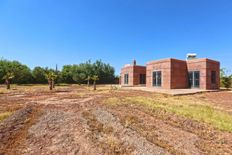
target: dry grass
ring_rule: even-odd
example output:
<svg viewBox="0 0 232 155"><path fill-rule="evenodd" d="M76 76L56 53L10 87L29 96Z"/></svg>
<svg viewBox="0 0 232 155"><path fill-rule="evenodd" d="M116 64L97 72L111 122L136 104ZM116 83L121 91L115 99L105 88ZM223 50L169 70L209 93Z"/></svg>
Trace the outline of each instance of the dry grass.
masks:
<svg viewBox="0 0 232 155"><path fill-rule="evenodd" d="M5 85L0 85L0 94L11 93L13 92L18 93L24 93L47 92L51 92L49 89L47 84L35 84L17 85L13 84L12 83L10 91L5 88ZM93 86L91 85L88 87L87 85L83 85L71 84L73 85L67 84L57 84L54 90L73 88L75 92L75 89L80 89L80 88L84 90L84 91L88 91L88 93L101 94L108 93L111 91L115 91L119 90L119 87L116 85L97 85L97 90L95 91L93 90ZM83 92L79 92L77 93L81 93Z"/></svg>
<svg viewBox="0 0 232 155"><path fill-rule="evenodd" d="M195 99L191 96L185 96L177 97L161 95L156 95L152 97L142 97L144 96L130 97L118 98L116 97L105 100L104 103L112 105L129 104L135 104L144 106L150 109L160 109L169 112L195 120L207 123L220 130L232 132L232 116L225 112L216 109L208 103Z"/></svg>
<svg viewBox="0 0 232 155"><path fill-rule="evenodd" d="M129 127L131 125L139 122L139 121L138 117L130 115L128 115L125 117L126 118L122 120L122 125L123 123L125 127Z"/></svg>
<svg viewBox="0 0 232 155"><path fill-rule="evenodd" d="M130 154L131 148L126 148L124 147L122 142L118 138L113 135L114 129L112 126L106 126L98 121L95 116L95 115L92 114L91 111L84 111L82 114L82 115L86 120L87 118L87 124L89 127L89 129L91 132L89 136L96 144L97 145L102 149L105 154L110 154L114 155L119 154ZM102 139L98 142L96 141L96 139L100 139ZM102 135L102 137L100 138L99 137L99 135Z"/></svg>
<svg viewBox="0 0 232 155"><path fill-rule="evenodd" d="M46 84L34 84L20 85L12 84L10 90L7 90L4 85L0 85L0 94L11 93L19 93L23 94L28 93L39 93L37 92L41 93L52 92L49 90L49 86ZM69 86L65 86L61 85L63 86L56 86L56 89L55 87L54 91L57 90L62 89L66 89L70 87L70 84Z"/></svg>
<svg viewBox="0 0 232 155"><path fill-rule="evenodd" d="M11 112L3 112L5 113L0 113L0 121L1 121L5 119L11 115L13 113Z"/></svg>
<svg viewBox="0 0 232 155"><path fill-rule="evenodd" d="M122 154L124 155L128 155L132 154L134 148L130 146L124 146L123 142L119 139L116 137L112 135L107 135L104 139L100 145L100 149L101 147L103 151L103 154L118 155Z"/></svg>

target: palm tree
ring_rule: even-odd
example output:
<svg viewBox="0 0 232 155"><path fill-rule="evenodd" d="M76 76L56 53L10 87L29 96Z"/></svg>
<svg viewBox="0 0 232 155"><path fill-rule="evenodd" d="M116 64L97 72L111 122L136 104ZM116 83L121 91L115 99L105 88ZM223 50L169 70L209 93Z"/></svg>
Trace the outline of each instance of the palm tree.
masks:
<svg viewBox="0 0 232 155"><path fill-rule="evenodd" d="M87 76L86 81L87 79L87 85L89 88L90 84L91 76Z"/></svg>
<svg viewBox="0 0 232 155"><path fill-rule="evenodd" d="M96 81L100 79L99 78L97 75L95 75L92 77L94 88L95 91L96 89Z"/></svg>
<svg viewBox="0 0 232 155"><path fill-rule="evenodd" d="M54 82L57 77L57 75L53 72L49 72L45 74L46 77L48 81L50 91L51 90L54 88L55 88L55 82Z"/></svg>
<svg viewBox="0 0 232 155"><path fill-rule="evenodd" d="M14 74L12 72L8 72L4 75L6 76L3 76L3 81L4 79L7 87L7 89L10 89L10 80L14 78Z"/></svg>

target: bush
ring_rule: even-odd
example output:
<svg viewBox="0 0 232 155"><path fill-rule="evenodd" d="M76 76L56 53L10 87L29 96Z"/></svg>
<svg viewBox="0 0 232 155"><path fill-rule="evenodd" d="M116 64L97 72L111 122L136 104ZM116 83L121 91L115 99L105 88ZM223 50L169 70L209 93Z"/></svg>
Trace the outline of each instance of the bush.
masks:
<svg viewBox="0 0 232 155"><path fill-rule="evenodd" d="M230 88L232 87L232 75L228 76L230 72L226 69L224 68L223 67L220 71L220 75L221 79L220 77L220 83L221 87Z"/></svg>
<svg viewBox="0 0 232 155"><path fill-rule="evenodd" d="M232 83L231 78L230 76L226 76L221 78L221 83L223 87L227 88L231 88L231 81Z"/></svg>

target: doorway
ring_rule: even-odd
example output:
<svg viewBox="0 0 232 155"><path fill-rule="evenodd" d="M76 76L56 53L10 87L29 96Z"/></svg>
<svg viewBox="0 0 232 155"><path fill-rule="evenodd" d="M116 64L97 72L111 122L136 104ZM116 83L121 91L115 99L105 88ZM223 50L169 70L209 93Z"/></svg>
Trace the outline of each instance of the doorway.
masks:
<svg viewBox="0 0 232 155"><path fill-rule="evenodd" d="M161 87L162 83L162 72L160 71L154 71L153 74L153 87Z"/></svg>
<svg viewBox="0 0 232 155"><path fill-rule="evenodd" d="M200 86L200 71L190 71L189 74L189 87L192 88L199 88Z"/></svg>

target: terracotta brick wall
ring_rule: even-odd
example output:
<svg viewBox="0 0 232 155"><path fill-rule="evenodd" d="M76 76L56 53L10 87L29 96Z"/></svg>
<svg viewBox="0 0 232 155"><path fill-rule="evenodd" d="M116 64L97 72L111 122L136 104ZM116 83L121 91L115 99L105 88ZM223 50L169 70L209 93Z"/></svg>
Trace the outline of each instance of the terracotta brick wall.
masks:
<svg viewBox="0 0 232 155"><path fill-rule="evenodd" d="M122 68L121 70L120 77L121 82L120 82L122 86L132 86L139 85L140 83L140 74L146 74L146 67L144 66L139 66L135 65L137 66L130 65L132 66L127 66ZM125 74L129 74L129 81L128 85L124 84L124 76Z"/></svg>
<svg viewBox="0 0 232 155"><path fill-rule="evenodd" d="M196 59L192 60L188 60L187 63L188 72L193 71L200 71L200 89L206 89L206 63L205 59Z"/></svg>
<svg viewBox="0 0 232 155"><path fill-rule="evenodd" d="M121 85L124 86L133 86L133 66L126 66L128 67L124 67L121 69L121 73L120 76L121 78L120 77L121 80ZM128 84L125 84L124 81L124 75L127 74L129 75L129 79Z"/></svg>
<svg viewBox="0 0 232 155"><path fill-rule="evenodd" d="M165 60L154 61L147 63L146 68L147 68L146 73L147 77L146 75L146 86L149 87L153 87L153 80L152 82L153 76L152 78L153 71L161 71L162 73L162 83L161 87L156 87L159 88L170 89L171 87L171 59L163 59Z"/></svg>
<svg viewBox="0 0 232 155"><path fill-rule="evenodd" d="M207 59L194 59L196 60L191 60L187 61L188 72L189 71L200 71L200 89L219 89L220 81L220 64L219 62ZM211 81L211 71L216 71L217 76L216 77L216 84L212 84Z"/></svg>
<svg viewBox="0 0 232 155"><path fill-rule="evenodd" d="M188 83L188 74L186 61L174 59L171 59L171 89L179 89L188 88L189 84Z"/></svg>
<svg viewBox="0 0 232 155"><path fill-rule="evenodd" d="M140 74L146 74L146 67L144 66L134 66L134 74L133 79L134 77L134 83L132 84L136 85L140 85Z"/></svg>
<svg viewBox="0 0 232 155"><path fill-rule="evenodd" d="M214 61L207 59L207 65L206 63L207 68L206 83L207 83L206 86L207 89L219 89L220 87L220 62ZM216 71L216 82L214 85L211 81L211 77L212 71Z"/></svg>

